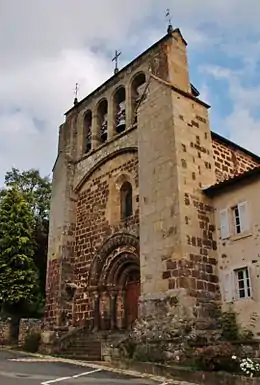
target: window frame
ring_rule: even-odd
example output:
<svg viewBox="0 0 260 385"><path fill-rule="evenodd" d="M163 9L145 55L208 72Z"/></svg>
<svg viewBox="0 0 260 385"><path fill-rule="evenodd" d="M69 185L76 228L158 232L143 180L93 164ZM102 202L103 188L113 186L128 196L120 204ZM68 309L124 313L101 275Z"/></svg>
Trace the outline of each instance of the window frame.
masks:
<svg viewBox="0 0 260 385"><path fill-rule="evenodd" d="M123 221L127 220L133 216L134 209L133 208L133 189L132 185L129 181L125 181L122 185L120 189L120 216ZM131 203L131 210L128 210L129 202ZM129 199L129 201L126 200Z"/></svg>
<svg viewBox="0 0 260 385"><path fill-rule="evenodd" d="M220 239L225 240L231 237L242 237L248 234L250 230L249 217L249 206L248 202L244 200L237 203L233 205L219 211L219 223Z"/></svg>
<svg viewBox="0 0 260 385"><path fill-rule="evenodd" d="M245 266L234 270L235 279L235 283L236 295L237 300L243 300L252 299L253 295L252 294L252 280L250 268L247 266ZM243 289L245 295L241 297L240 293ZM239 283L243 281L243 286L241 289ZM242 271L242 279L239 278L239 273L241 273Z"/></svg>

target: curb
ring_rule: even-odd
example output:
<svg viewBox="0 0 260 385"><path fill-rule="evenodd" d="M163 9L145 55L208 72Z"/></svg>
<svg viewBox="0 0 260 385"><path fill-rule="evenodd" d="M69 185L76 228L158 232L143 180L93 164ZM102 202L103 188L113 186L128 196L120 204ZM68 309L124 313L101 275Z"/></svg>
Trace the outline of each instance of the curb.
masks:
<svg viewBox="0 0 260 385"><path fill-rule="evenodd" d="M151 374L138 372L133 370L128 370L116 368L109 366L109 363L99 364L91 362L85 361L80 361L69 359L57 357L35 353L31 353L23 351L17 349L13 349L6 347L0 347L0 351L8 351L6 352L16 353L32 357L32 363L33 361L33 357L44 360L48 360L51 362L58 362L70 364L83 367L88 367L94 369L99 369L101 370L119 374L127 375L138 378L145 378L153 380L160 383L160 385L166 385L170 384L179 385L196 385L183 381L179 381L165 378L165 377L156 376ZM27 362L31 362L28 359ZM21 360L23 359L21 356ZM19 360L19 358L16 359Z"/></svg>

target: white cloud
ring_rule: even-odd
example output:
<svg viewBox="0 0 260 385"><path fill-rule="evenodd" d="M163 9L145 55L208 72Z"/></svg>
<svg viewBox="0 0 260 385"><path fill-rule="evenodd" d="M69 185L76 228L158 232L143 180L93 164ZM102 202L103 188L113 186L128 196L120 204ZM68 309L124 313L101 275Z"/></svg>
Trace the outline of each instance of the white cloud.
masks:
<svg viewBox="0 0 260 385"><path fill-rule="evenodd" d="M241 36L246 44L248 34L258 34L260 30L258 19L260 8L260 0L248 0L246 4L243 0L222 0L210 2L206 0L184 0L180 3L176 0L130 0L98 0L94 2L89 0L22 0L0 0L0 52L1 56L0 67L0 184L5 172L13 166L20 168L38 167L44 175L49 173L56 155L56 149L59 124L63 121L63 113L72 105L75 82L80 81L80 97L83 97L111 75L112 71L112 62L104 55L118 48L123 50L122 58L126 59L130 44L132 52L140 52L165 33L166 25L164 18L164 8L171 7L173 25L181 28L191 48L208 47L211 43L221 42L227 45L225 49L229 52L239 53ZM251 118L251 105L255 103L256 90L254 94L244 89L238 81L236 88L240 96L239 104L246 102L246 109L243 116L244 120ZM259 43L256 38L253 48L248 46L248 59L259 51ZM210 97L206 83L202 94ZM215 28L205 30L205 21ZM234 119L225 123L235 127ZM253 67L255 60L247 59L248 63ZM90 50L92 46L98 47L97 51ZM240 40L235 40L236 33ZM41 123L39 128L37 121Z"/></svg>
<svg viewBox="0 0 260 385"><path fill-rule="evenodd" d="M36 167L41 169L44 174L50 173L52 163L56 155L56 150L59 124L63 121L63 112L72 106L74 82L79 80L81 87L81 93L89 92L94 89L110 75L104 58L93 54L89 51L71 51L60 52L60 56L50 59L39 59L23 65L15 71L11 70L0 73L1 88L0 93L0 104L1 108L0 117L1 144L0 149L0 172L3 172L13 166L24 168ZM37 121L43 123L37 128Z"/></svg>
<svg viewBox="0 0 260 385"><path fill-rule="evenodd" d="M232 112L226 117L219 120L220 127L224 132L228 133L231 139L253 152L260 154L260 117L254 114L259 111L259 103L260 85L250 81L251 80L250 75L254 77L256 74L252 69L251 62L246 62L241 69L234 71L230 70L229 68L217 66L206 66L202 67L202 73L206 73L218 80L225 79L227 86L227 94L231 102ZM246 83L249 80L249 85ZM209 91L210 94L213 91Z"/></svg>
<svg viewBox="0 0 260 385"><path fill-rule="evenodd" d="M250 111L246 108L235 106L233 112L223 122L229 131L231 137L235 142L239 143L246 148L259 155L260 155L260 150L259 146L260 140L260 119L254 118Z"/></svg>

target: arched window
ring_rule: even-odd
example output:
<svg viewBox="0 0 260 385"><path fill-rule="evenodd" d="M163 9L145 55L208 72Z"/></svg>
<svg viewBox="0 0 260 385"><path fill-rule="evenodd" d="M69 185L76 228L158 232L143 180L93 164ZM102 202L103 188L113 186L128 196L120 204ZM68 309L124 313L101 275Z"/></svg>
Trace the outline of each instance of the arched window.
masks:
<svg viewBox="0 0 260 385"><path fill-rule="evenodd" d="M107 141L108 120L108 103L106 99L102 99L98 106L97 111L98 118L99 132L99 137L101 144Z"/></svg>
<svg viewBox="0 0 260 385"><path fill-rule="evenodd" d="M125 88L122 86L117 89L117 90L114 96L114 102L113 100L114 106L115 115L114 118L114 124L116 133L120 133L124 131L126 127L126 118L125 101L126 97L125 92Z"/></svg>
<svg viewBox="0 0 260 385"><path fill-rule="evenodd" d="M91 131L92 127L92 113L89 109L85 114L84 119L84 152L87 153L90 151L92 146L91 141L92 135Z"/></svg>
<svg viewBox="0 0 260 385"><path fill-rule="evenodd" d="M144 90L146 86L146 77L144 73L143 72L139 72L134 76L131 87L131 95L132 103L131 107L132 111L131 112L133 123L137 123L137 107L143 95Z"/></svg>
<svg viewBox="0 0 260 385"><path fill-rule="evenodd" d="M132 192L132 187L131 183L127 182L125 182L122 186L120 191L121 205L121 219L126 219L133 215L133 211Z"/></svg>

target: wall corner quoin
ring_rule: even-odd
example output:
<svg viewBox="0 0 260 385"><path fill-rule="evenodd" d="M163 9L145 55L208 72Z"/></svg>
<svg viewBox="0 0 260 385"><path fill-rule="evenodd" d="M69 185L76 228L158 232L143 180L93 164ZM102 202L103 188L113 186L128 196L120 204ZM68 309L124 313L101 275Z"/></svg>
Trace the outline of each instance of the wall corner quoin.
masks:
<svg viewBox="0 0 260 385"><path fill-rule="evenodd" d="M168 62L169 81L175 86L183 91L191 93L191 87L190 82L188 62L187 51L187 44L178 28L171 33L171 39L168 39L165 45L165 48L167 52Z"/></svg>

